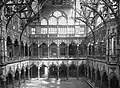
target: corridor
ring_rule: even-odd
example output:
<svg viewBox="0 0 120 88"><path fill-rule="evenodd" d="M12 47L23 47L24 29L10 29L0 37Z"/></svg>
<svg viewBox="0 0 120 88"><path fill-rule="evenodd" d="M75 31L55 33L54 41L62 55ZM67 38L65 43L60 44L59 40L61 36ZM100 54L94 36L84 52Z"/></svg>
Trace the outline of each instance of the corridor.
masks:
<svg viewBox="0 0 120 88"><path fill-rule="evenodd" d="M82 79L76 80L78 79L73 79L65 80L65 81L60 79L58 80L54 79L56 78L50 78L49 80L44 78L38 79L40 80L33 78L35 79L30 79L32 80L23 87L21 88L92 88L86 83L87 82Z"/></svg>

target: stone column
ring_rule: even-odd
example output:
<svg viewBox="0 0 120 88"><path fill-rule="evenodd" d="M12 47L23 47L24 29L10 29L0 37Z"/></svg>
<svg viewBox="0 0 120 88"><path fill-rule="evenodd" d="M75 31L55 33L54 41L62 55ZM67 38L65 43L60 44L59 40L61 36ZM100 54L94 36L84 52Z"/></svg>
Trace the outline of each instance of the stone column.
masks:
<svg viewBox="0 0 120 88"><path fill-rule="evenodd" d="M69 78L69 66L67 66L67 81Z"/></svg>
<svg viewBox="0 0 120 88"><path fill-rule="evenodd" d="M38 59L40 55L39 45L38 46Z"/></svg>
<svg viewBox="0 0 120 88"><path fill-rule="evenodd" d="M38 66L38 81L40 78L40 66Z"/></svg>
<svg viewBox="0 0 120 88"><path fill-rule="evenodd" d="M30 67L28 67L28 80L30 80Z"/></svg>
<svg viewBox="0 0 120 88"><path fill-rule="evenodd" d="M25 58L25 43L24 46L24 55L23 55Z"/></svg>
<svg viewBox="0 0 120 88"><path fill-rule="evenodd" d="M67 45L67 57L69 60L69 45Z"/></svg>
<svg viewBox="0 0 120 88"><path fill-rule="evenodd" d="M21 82L21 71L19 71L19 88L20 88Z"/></svg>
<svg viewBox="0 0 120 88"><path fill-rule="evenodd" d="M49 43L48 45L48 60L50 56L50 54Z"/></svg>
<svg viewBox="0 0 120 88"><path fill-rule="evenodd" d="M26 80L26 69L24 67L24 84Z"/></svg>
<svg viewBox="0 0 120 88"><path fill-rule="evenodd" d="M6 78L4 78L3 81L3 88L6 88Z"/></svg>
<svg viewBox="0 0 120 88"><path fill-rule="evenodd" d="M77 65L77 78L79 81L79 65Z"/></svg>
<svg viewBox="0 0 120 88"><path fill-rule="evenodd" d="M13 86L12 84L13 88L15 88L15 84L14 86L15 80L15 73L12 78L13 80Z"/></svg>
<svg viewBox="0 0 120 88"><path fill-rule="evenodd" d="M27 55L29 58L29 47L27 47L27 51L28 55Z"/></svg>
<svg viewBox="0 0 120 88"><path fill-rule="evenodd" d="M58 77L57 75L57 81L59 78L59 65L58 68L56 69L58 69L57 73Z"/></svg>
<svg viewBox="0 0 120 88"><path fill-rule="evenodd" d="M57 47L57 52L58 60L60 55L59 48L59 44Z"/></svg>

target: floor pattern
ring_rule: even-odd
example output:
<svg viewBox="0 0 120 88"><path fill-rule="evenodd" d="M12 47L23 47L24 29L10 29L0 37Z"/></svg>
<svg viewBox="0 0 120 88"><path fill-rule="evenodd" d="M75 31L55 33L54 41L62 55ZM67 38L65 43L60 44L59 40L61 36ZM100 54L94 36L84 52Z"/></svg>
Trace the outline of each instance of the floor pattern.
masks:
<svg viewBox="0 0 120 88"><path fill-rule="evenodd" d="M57 80L54 78L50 78L52 79L47 80L49 79L38 79L40 80L34 79L30 79L32 80L23 87L24 88L92 88L82 79L78 79L80 80L74 79L70 79L65 81L61 80L62 79Z"/></svg>

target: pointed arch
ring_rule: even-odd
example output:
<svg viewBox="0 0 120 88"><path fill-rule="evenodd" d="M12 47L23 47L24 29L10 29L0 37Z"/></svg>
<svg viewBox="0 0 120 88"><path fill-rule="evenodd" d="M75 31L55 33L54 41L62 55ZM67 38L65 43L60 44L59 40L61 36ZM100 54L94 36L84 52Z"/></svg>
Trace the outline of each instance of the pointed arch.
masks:
<svg viewBox="0 0 120 88"><path fill-rule="evenodd" d="M13 85L13 73L9 71L6 78L6 86L9 87L11 85Z"/></svg>
<svg viewBox="0 0 120 88"><path fill-rule="evenodd" d="M106 72L104 72L102 76L102 88L108 88L108 76Z"/></svg>
<svg viewBox="0 0 120 88"><path fill-rule="evenodd" d="M14 56L19 56L19 43L17 39L15 39L14 44Z"/></svg>
<svg viewBox="0 0 120 88"><path fill-rule="evenodd" d="M37 66L34 64L33 63L30 69L30 77L33 78L37 78L38 76L38 66Z"/></svg>
<svg viewBox="0 0 120 88"><path fill-rule="evenodd" d="M34 41L30 46L31 56L38 56L38 46Z"/></svg>
<svg viewBox="0 0 120 88"><path fill-rule="evenodd" d="M13 55L13 44L10 36L7 36L7 52L9 57L12 57Z"/></svg>
<svg viewBox="0 0 120 88"><path fill-rule="evenodd" d="M69 70L69 76L72 77L77 78L77 68L76 64L72 63L71 65L70 63Z"/></svg>
<svg viewBox="0 0 120 88"><path fill-rule="evenodd" d="M39 52L40 56L45 57L49 56L48 55L48 45L46 43L42 43L39 47L40 54Z"/></svg>
<svg viewBox="0 0 120 88"><path fill-rule="evenodd" d="M119 81L115 73L113 73L110 79L110 88L119 88Z"/></svg>
<svg viewBox="0 0 120 88"><path fill-rule="evenodd" d="M76 57L77 53L77 44L73 42L69 45L69 56L72 57Z"/></svg>
<svg viewBox="0 0 120 88"><path fill-rule="evenodd" d="M57 57L57 44L53 42L49 47L50 49L50 56L55 57Z"/></svg>
<svg viewBox="0 0 120 88"><path fill-rule="evenodd" d="M53 63L52 63L49 68L49 77L53 78L54 76L55 78L58 77L57 71L58 73L58 67Z"/></svg>
<svg viewBox="0 0 120 88"><path fill-rule="evenodd" d="M59 68L59 77L67 77L67 66L63 63L62 63Z"/></svg>
<svg viewBox="0 0 120 88"><path fill-rule="evenodd" d="M48 23L46 18L43 18L41 21L41 25L47 25Z"/></svg>
<svg viewBox="0 0 120 88"><path fill-rule="evenodd" d="M59 45L60 51L60 56L66 56L67 54L67 44L63 42Z"/></svg>

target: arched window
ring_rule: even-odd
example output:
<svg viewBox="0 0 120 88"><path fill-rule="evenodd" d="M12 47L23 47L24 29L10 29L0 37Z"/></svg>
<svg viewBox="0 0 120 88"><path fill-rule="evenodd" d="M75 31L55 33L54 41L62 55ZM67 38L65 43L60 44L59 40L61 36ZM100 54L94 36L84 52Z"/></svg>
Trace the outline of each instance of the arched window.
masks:
<svg viewBox="0 0 120 88"><path fill-rule="evenodd" d="M58 17L62 16L62 13L60 11L56 11L52 14L56 17Z"/></svg>
<svg viewBox="0 0 120 88"><path fill-rule="evenodd" d="M65 17L60 17L58 20L58 25L67 25L67 22Z"/></svg>
<svg viewBox="0 0 120 88"><path fill-rule="evenodd" d="M41 25L47 25L47 20L46 19L42 19L41 21Z"/></svg>
<svg viewBox="0 0 120 88"><path fill-rule="evenodd" d="M54 17L50 17L49 20L49 25L57 25L57 19Z"/></svg>

